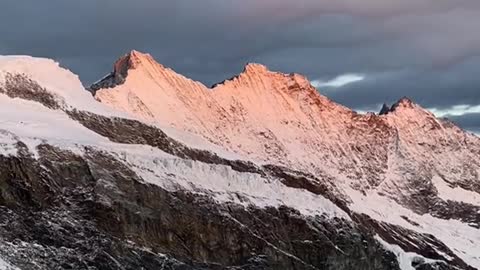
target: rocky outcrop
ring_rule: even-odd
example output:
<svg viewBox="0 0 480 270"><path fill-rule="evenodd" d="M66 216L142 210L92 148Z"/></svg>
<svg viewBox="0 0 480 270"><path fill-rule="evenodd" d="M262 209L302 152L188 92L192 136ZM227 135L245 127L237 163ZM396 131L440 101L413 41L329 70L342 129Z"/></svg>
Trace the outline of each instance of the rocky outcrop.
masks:
<svg viewBox="0 0 480 270"><path fill-rule="evenodd" d="M388 105L384 103L382 106L381 111L380 109L379 115L385 115L389 113L391 109Z"/></svg>
<svg viewBox="0 0 480 270"><path fill-rule="evenodd" d="M117 61L114 65L113 71L99 81L90 86L89 90L94 94L98 90L108 88L113 88L124 83L128 75L128 71L135 68L141 61L139 57L140 53L136 51L132 51Z"/></svg>
<svg viewBox="0 0 480 270"><path fill-rule="evenodd" d="M455 254L452 250L443 243L437 239L434 235L422 234L394 225L382 222L376 221L365 215L353 214L353 220L360 224L365 228L374 232L387 242L397 244L404 250L408 252L412 252L437 261L434 263L427 263L420 258L416 261L412 261L412 266L416 269L430 269L430 267L441 269L464 269L472 270L476 269L467 264L457 256Z"/></svg>
<svg viewBox="0 0 480 270"><path fill-rule="evenodd" d="M63 106L63 101L58 97L49 92L43 87L33 80L29 78L24 74L13 74L7 73L5 76L5 82L3 86L0 86L0 92L12 98L17 98L37 102L43 105L48 108L53 109L59 109Z"/></svg>
<svg viewBox="0 0 480 270"><path fill-rule="evenodd" d="M169 137L160 129L150 125L145 124L139 121L120 118L111 118L91 113L74 110L67 112L72 119L76 120L89 129L118 143L129 144L140 144L155 147L167 153L180 157L212 164L228 165L233 169L240 172L261 173L261 170L252 162L237 160L231 160L220 157L216 154L205 150L193 149L178 141Z"/></svg>

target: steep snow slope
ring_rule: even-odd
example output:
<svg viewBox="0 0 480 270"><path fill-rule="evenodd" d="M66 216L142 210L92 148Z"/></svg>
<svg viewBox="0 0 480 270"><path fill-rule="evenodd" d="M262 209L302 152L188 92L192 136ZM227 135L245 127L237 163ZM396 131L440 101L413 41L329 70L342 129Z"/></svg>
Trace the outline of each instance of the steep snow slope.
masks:
<svg viewBox="0 0 480 270"><path fill-rule="evenodd" d="M475 236L480 226L479 206L477 197L480 193L480 139L445 120L438 119L432 114L405 97L391 107L385 107L380 115L370 114L362 115L331 101L317 92L303 76L296 74L284 74L270 71L264 66L257 64L248 64L240 75L209 88L182 76L154 61L151 56L134 51L118 60L110 77L92 86L96 99L110 106L136 115L141 118L195 133L224 148L264 164L275 164L310 173L336 187L337 196L344 197L355 212L364 213L379 221L386 221L422 233L434 233L452 249L455 254L475 267L480 267L480 260L477 255L478 251L469 245L479 241ZM460 224L457 229L470 236L465 238L459 233L449 233L454 224ZM378 212L378 204L390 205L399 211L392 211L386 208ZM430 216L431 220L425 221L424 216Z"/></svg>
<svg viewBox="0 0 480 270"><path fill-rule="evenodd" d="M201 84L188 79L157 63L150 56L133 51L129 55L117 61L114 66L114 76L122 78L128 76L128 83L123 83L120 88L113 91L97 90L97 99L101 99L105 103L147 119L155 119L162 123L166 123L184 130L193 131L200 134L212 133L216 131L214 119L209 119L211 111L220 116L225 114L221 107L213 101L205 91L205 87ZM97 89L101 86L105 86L105 82L101 81L97 87L91 87ZM106 78L109 83L112 78Z"/></svg>
<svg viewBox="0 0 480 270"><path fill-rule="evenodd" d="M120 116L125 115L117 111L115 112L103 106L91 102L92 100L88 92L82 91L83 87L78 76L65 69L59 67L59 64L50 59L40 58L36 58L28 56L0 56L0 83L5 83L9 74L26 74L33 80L53 94L61 105L82 110L87 109L91 111L103 114Z"/></svg>

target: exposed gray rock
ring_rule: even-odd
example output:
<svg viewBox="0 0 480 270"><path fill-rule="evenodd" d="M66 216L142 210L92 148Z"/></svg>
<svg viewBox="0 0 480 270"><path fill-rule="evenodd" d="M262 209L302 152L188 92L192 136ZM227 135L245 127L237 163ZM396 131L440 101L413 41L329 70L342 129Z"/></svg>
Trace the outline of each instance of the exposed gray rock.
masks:
<svg viewBox="0 0 480 270"><path fill-rule="evenodd" d="M286 207L261 209L253 207L247 208L233 204L219 205L207 197L191 194L187 192L169 192L159 187L147 184L127 167L107 154L88 148L84 157L43 144L38 150L41 156L37 161L27 154L16 157L0 157L0 240L4 256L16 265L25 269L141 269L161 269L162 264L167 269L227 269L398 269L395 256L385 250L373 239L373 235L364 232L348 221L339 219L330 219L321 216L306 218L295 211Z"/></svg>
<svg viewBox="0 0 480 270"><path fill-rule="evenodd" d="M0 93L3 93L12 98L17 98L34 101L39 103L51 109L61 109L61 102L58 97L55 96L49 92L44 88L24 74L9 74L9 73L5 75L5 81L4 86L0 85Z"/></svg>

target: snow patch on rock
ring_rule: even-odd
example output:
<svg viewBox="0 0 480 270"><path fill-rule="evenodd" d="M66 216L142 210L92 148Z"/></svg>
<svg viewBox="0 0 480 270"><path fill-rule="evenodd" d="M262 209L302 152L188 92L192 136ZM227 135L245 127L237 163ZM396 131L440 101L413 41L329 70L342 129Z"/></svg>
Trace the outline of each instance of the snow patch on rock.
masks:
<svg viewBox="0 0 480 270"><path fill-rule="evenodd" d="M416 269L412 264L413 262L432 263L439 262L434 260L428 259L418 254L410 252L405 252L402 248L397 245L392 245L383 240L382 238L377 235L375 238L385 249L390 251L397 256L397 259L401 270L416 270Z"/></svg>
<svg viewBox="0 0 480 270"><path fill-rule="evenodd" d="M480 230L456 220L447 220L436 218L430 215L419 215L383 196L373 193L369 194L365 196L357 191L349 190L348 193L354 202L349 206L352 211L365 214L376 220L400 226L420 233L433 235L448 246L457 256L473 267L480 268ZM401 217L405 217L419 225L414 225Z"/></svg>
<svg viewBox="0 0 480 270"><path fill-rule="evenodd" d="M18 270L20 269L7 262L1 258L0 259L0 270Z"/></svg>
<svg viewBox="0 0 480 270"><path fill-rule="evenodd" d="M469 191L459 187L452 188L449 184L436 175L433 179L433 182L439 194L439 197L445 200L450 200L460 202L468 203L474 205L480 206L480 194L475 192Z"/></svg>
<svg viewBox="0 0 480 270"><path fill-rule="evenodd" d="M251 204L261 208L268 207L278 207L284 205L295 209L308 216L321 215L325 214L331 217L338 217L350 219L346 213L330 201L323 197L301 189L289 188L276 179L269 179L254 173L237 172L228 166L208 164L196 161L177 158L154 148L143 146L123 146L112 152L121 160L128 164L146 181L170 190L182 189L213 196L219 202L234 202L246 206Z"/></svg>

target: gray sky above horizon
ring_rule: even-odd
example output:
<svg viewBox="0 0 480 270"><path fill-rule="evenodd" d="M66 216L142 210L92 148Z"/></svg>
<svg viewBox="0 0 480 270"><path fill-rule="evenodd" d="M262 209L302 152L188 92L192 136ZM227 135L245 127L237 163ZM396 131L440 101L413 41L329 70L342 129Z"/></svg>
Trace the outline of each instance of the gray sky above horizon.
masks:
<svg viewBox="0 0 480 270"><path fill-rule="evenodd" d="M480 133L480 60L480 1L476 0L296 0L174 0L70 0L3 0L0 6L0 54L23 54L53 58L80 76L86 86L110 71L114 61L129 50L134 49L150 53L160 62L191 78L209 85L239 73L246 62L260 62L277 71L303 73L318 87L320 92L338 102L358 110L378 110L382 102L392 103L404 96L408 96L425 107L433 110L437 115L449 117L467 129Z"/></svg>

